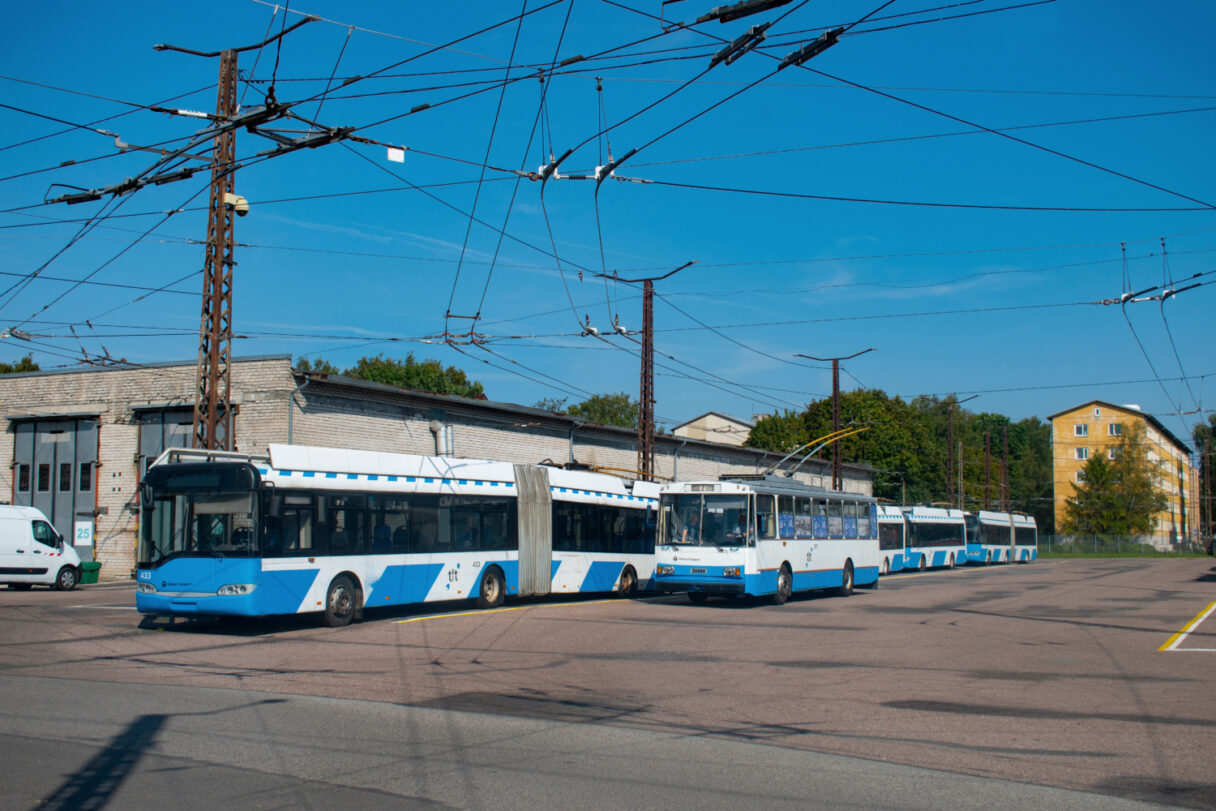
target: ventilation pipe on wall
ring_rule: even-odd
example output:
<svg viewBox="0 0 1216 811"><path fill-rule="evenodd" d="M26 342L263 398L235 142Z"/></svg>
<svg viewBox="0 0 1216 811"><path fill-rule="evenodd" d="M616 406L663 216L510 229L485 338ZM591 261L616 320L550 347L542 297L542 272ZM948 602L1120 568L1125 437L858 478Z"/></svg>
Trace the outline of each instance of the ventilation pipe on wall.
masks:
<svg viewBox="0 0 1216 811"><path fill-rule="evenodd" d="M296 387L289 395L288 401L289 414L287 434L287 445L293 444L293 419L297 394L301 392L311 381L311 378L305 376L303 382ZM301 411L303 411L303 405L301 405Z"/></svg>
<svg viewBox="0 0 1216 811"><path fill-rule="evenodd" d="M428 427L435 438L435 451L437 456L454 456L454 438L452 426L444 423L438 420L431 420Z"/></svg>

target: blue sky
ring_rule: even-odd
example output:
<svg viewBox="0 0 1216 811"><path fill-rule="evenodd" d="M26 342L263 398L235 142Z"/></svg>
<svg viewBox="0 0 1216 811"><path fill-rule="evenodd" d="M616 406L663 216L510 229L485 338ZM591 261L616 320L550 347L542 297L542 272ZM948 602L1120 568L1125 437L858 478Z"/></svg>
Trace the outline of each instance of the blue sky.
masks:
<svg viewBox="0 0 1216 811"><path fill-rule="evenodd" d="M141 364L196 355L207 176L143 189L108 203L37 205L68 191L108 186L150 166L155 154L117 151L115 143L179 145L204 123L122 103L214 111L218 60L152 49L160 41L204 51L256 43L305 12L322 17L260 52L241 53L243 105L260 105L273 75L276 97L303 116L381 143L345 142L260 161L238 171L235 184L252 209L236 226L235 356L286 353L348 365L367 354L430 357L465 368L494 399L522 403L638 389L637 336L606 336L642 326L639 290L594 276L605 269L627 280L697 263L656 285L657 414L668 427L711 409L743 417L801 405L831 392L830 367L796 358L878 350L846 363L842 387L870 386L903 396L983 393L971 409L1041 418L1093 398L1140 405L1182 437L1216 396L1216 363L1207 349L1216 264L1216 171L1210 152L1216 113L1216 7L1201 0L1161 3L1067 0L1016 7L1016 0L896 0L792 2L744 20L661 32L658 2L404 3L304 0L285 9L254 0L225 0L201 9L143 2L6 4L0 18L10 36L0 60L0 111L0 327L7 329L0 360L31 352L44 369L108 355ZM558 171L574 176L641 147L615 174L632 182L553 179L543 185L503 170L531 170L583 142ZM763 48L707 71L710 56L727 39L772 20ZM827 26L848 25L872 14L802 69L776 66ZM1126 292L1173 284L1205 283L1167 300L1102 305ZM688 0L664 6L664 17L691 23L714 3ZM250 158L273 143L242 130L237 155ZM609 49L538 80L536 67ZM476 332L480 344L443 342L448 333ZM386 143L407 147L403 162L388 161ZM503 21L501 26L428 54L424 52ZM1003 130L1023 143L972 126ZM586 322L602 337L579 335Z"/></svg>

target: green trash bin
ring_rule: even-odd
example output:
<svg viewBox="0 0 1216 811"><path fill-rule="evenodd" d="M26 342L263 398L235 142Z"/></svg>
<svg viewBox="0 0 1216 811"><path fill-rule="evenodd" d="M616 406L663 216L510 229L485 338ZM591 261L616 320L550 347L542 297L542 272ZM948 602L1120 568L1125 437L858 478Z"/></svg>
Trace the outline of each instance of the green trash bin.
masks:
<svg viewBox="0 0 1216 811"><path fill-rule="evenodd" d="M81 565L82 570L80 584L98 584L99 572L102 563L94 561L84 561Z"/></svg>

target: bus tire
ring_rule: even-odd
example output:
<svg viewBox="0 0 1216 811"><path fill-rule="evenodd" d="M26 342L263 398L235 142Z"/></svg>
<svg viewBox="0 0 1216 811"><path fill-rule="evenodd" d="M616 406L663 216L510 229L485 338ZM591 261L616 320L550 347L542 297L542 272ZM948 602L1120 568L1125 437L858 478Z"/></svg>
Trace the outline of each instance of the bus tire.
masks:
<svg viewBox="0 0 1216 811"><path fill-rule="evenodd" d="M505 591L502 573L497 567L490 567L483 575L477 599L477 606L484 609L495 608L503 604L505 596Z"/></svg>
<svg viewBox="0 0 1216 811"><path fill-rule="evenodd" d="M792 575L790 570L788 564L783 563L778 573L776 590L772 596L773 603L777 605L784 605L792 594Z"/></svg>
<svg viewBox="0 0 1216 811"><path fill-rule="evenodd" d="M918 570L920 572L924 572L927 567L926 559L926 555L922 554L919 559Z"/></svg>
<svg viewBox="0 0 1216 811"><path fill-rule="evenodd" d="M708 598L708 593L701 591L692 591L688 593L688 598L691 603L697 604L701 604L706 602Z"/></svg>
<svg viewBox="0 0 1216 811"><path fill-rule="evenodd" d="M358 600L356 588L350 578L345 575L338 575L331 583L327 591L325 606L322 617L322 622L325 626L334 628L343 627L349 624L356 614Z"/></svg>
<svg viewBox="0 0 1216 811"><path fill-rule="evenodd" d="M885 576L889 574L890 570L889 560L885 558L884 559L881 565L880 575Z"/></svg>
<svg viewBox="0 0 1216 811"><path fill-rule="evenodd" d="M631 598L636 595L638 582L636 573L631 566L626 566L622 572L618 586L618 596L622 598Z"/></svg>
<svg viewBox="0 0 1216 811"><path fill-rule="evenodd" d="M950 553L948 560L948 564L947 569L955 569L955 558L953 553Z"/></svg>
<svg viewBox="0 0 1216 811"><path fill-rule="evenodd" d="M64 566L59 571L54 582L53 589L61 591L70 591L74 589L79 579L76 569L72 566Z"/></svg>
<svg viewBox="0 0 1216 811"><path fill-rule="evenodd" d="M848 597L853 593L854 587L854 573L853 566L851 561L846 561L842 574L841 586L836 590L839 597Z"/></svg>
<svg viewBox="0 0 1216 811"><path fill-rule="evenodd" d="M991 565L992 561L992 552L990 549L987 553L985 561L985 565Z"/></svg>

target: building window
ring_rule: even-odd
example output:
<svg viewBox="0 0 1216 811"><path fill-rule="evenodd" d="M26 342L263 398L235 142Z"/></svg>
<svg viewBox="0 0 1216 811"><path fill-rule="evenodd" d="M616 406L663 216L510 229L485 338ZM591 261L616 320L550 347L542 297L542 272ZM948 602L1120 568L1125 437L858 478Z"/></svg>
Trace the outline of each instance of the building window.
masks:
<svg viewBox="0 0 1216 811"><path fill-rule="evenodd" d="M1108 460L1113 461L1117 460L1117 449L1113 448L1109 448L1107 451L1107 456Z"/></svg>
<svg viewBox="0 0 1216 811"><path fill-rule="evenodd" d="M1074 426L1074 436L1081 437L1088 437L1088 424L1078 424Z"/></svg>
<svg viewBox="0 0 1216 811"><path fill-rule="evenodd" d="M1076 482L1081 483L1085 483L1085 478L1084 471L1078 470L1075 474L1075 478Z"/></svg>
<svg viewBox="0 0 1216 811"><path fill-rule="evenodd" d="M1084 461L1088 460L1089 456L1089 449L1085 447L1080 447L1075 449L1075 456L1076 460L1080 461Z"/></svg>
<svg viewBox="0 0 1216 811"><path fill-rule="evenodd" d="M87 492L91 490L92 472L92 464L88 462L82 462L79 468L79 485L78 489L82 492Z"/></svg>
<svg viewBox="0 0 1216 811"><path fill-rule="evenodd" d="M72 488L72 479L73 465L70 463L59 463L59 477L58 488L59 492L69 492Z"/></svg>
<svg viewBox="0 0 1216 811"><path fill-rule="evenodd" d="M1122 423L1112 423L1108 425L1108 435L1112 437L1117 437L1122 435Z"/></svg>
<svg viewBox="0 0 1216 811"><path fill-rule="evenodd" d="M50 492L51 467L50 464L43 463L38 465L38 475L37 488L38 492Z"/></svg>
<svg viewBox="0 0 1216 811"><path fill-rule="evenodd" d="M30 476L31 470L29 464L20 464L18 467L18 491L27 493L30 489Z"/></svg>
<svg viewBox="0 0 1216 811"><path fill-rule="evenodd" d="M1094 410L1094 416L1096 417L1101 416L1101 411L1100 407L1095 407Z"/></svg>

